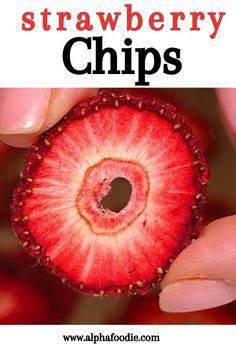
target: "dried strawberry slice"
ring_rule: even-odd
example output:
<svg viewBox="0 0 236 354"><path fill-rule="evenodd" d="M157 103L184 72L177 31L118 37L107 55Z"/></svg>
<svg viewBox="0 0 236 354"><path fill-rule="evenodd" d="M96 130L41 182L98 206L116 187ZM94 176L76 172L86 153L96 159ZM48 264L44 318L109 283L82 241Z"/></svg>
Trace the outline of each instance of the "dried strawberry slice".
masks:
<svg viewBox="0 0 236 354"><path fill-rule="evenodd" d="M156 99L145 97L133 97L129 95L116 95L107 92L102 93L79 104L55 126L39 138L31 148L27 158L20 182L14 192L12 220L15 231L25 248L75 289L87 293L102 294L145 293L160 280L176 255L198 235L209 173L205 160L195 138L183 119L172 106L160 104Z"/></svg>

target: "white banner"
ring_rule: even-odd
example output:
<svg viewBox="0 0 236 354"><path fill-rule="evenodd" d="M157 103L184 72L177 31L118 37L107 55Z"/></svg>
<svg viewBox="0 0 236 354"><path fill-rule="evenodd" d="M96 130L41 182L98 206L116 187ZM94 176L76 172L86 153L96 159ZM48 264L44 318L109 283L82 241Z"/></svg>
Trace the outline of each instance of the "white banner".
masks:
<svg viewBox="0 0 236 354"><path fill-rule="evenodd" d="M236 32L236 0L132 0L50 0L20 0L9 0L2 3L0 14L1 46L0 67L0 87L7 87L110 87L132 87L136 86L155 87L236 87L236 53L234 36Z"/></svg>
<svg viewBox="0 0 236 354"><path fill-rule="evenodd" d="M88 326L64 325L62 326L0 326L0 333L1 352L9 354L17 353L22 351L26 354L33 354L50 353L65 354L63 353L77 354L84 350L86 354L87 352L94 352L103 354L110 353L133 352L142 353L153 349L153 353L163 354L168 353L193 354L206 353L223 354L221 353L235 354L235 326L164 326L97 326Z"/></svg>

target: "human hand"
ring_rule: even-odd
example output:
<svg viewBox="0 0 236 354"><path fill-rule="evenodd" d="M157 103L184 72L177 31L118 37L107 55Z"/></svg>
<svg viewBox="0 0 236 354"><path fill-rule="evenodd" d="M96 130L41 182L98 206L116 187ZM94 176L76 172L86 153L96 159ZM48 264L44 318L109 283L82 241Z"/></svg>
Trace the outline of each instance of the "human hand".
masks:
<svg viewBox="0 0 236 354"><path fill-rule="evenodd" d="M175 260L161 284L160 306L163 311L172 312L189 312L223 305L236 299L236 215L214 221L205 227L199 238L182 252ZM227 131L234 145L236 145L236 89L218 89L217 94L221 107L223 120Z"/></svg>
<svg viewBox="0 0 236 354"><path fill-rule="evenodd" d="M33 88L22 88L20 89L0 89L0 139L10 145L18 147L26 147L30 146L37 136L55 124L78 102L97 93L97 89L87 88L74 89L64 88L57 89Z"/></svg>

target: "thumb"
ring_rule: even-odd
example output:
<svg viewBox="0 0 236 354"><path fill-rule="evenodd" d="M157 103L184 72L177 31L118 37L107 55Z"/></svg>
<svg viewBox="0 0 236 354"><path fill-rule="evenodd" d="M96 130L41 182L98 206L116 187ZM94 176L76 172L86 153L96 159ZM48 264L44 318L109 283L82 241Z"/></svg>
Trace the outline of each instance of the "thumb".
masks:
<svg viewBox="0 0 236 354"><path fill-rule="evenodd" d="M199 239L186 248L176 259L170 268L161 285L162 291L160 295L160 306L163 311L172 312L187 312L220 306L230 302L236 299L236 215L217 220L206 226Z"/></svg>
<svg viewBox="0 0 236 354"><path fill-rule="evenodd" d="M236 145L236 89L229 89L223 88L221 89L217 89L216 91L222 113L222 117L225 124L225 126L229 136L231 139L234 145Z"/></svg>
<svg viewBox="0 0 236 354"><path fill-rule="evenodd" d="M21 147L29 146L39 134L48 129L59 121L76 103L96 93L96 89L81 88L77 89L62 88L58 89L46 88L23 88L19 89L0 89L0 138L5 142L11 145Z"/></svg>

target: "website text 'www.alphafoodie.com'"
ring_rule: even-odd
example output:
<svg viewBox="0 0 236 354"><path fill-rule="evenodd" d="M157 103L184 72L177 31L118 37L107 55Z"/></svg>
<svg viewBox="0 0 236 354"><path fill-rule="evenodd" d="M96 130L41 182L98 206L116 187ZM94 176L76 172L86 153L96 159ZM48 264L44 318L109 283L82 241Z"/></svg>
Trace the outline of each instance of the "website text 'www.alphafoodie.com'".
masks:
<svg viewBox="0 0 236 354"><path fill-rule="evenodd" d="M160 342L160 336L156 334L143 335L139 335L131 333L119 334L114 333L106 334L100 332L98 333L92 333L81 335L83 334L77 335L64 335L62 336L64 341L67 342L87 342L91 343L96 344L100 342Z"/></svg>

